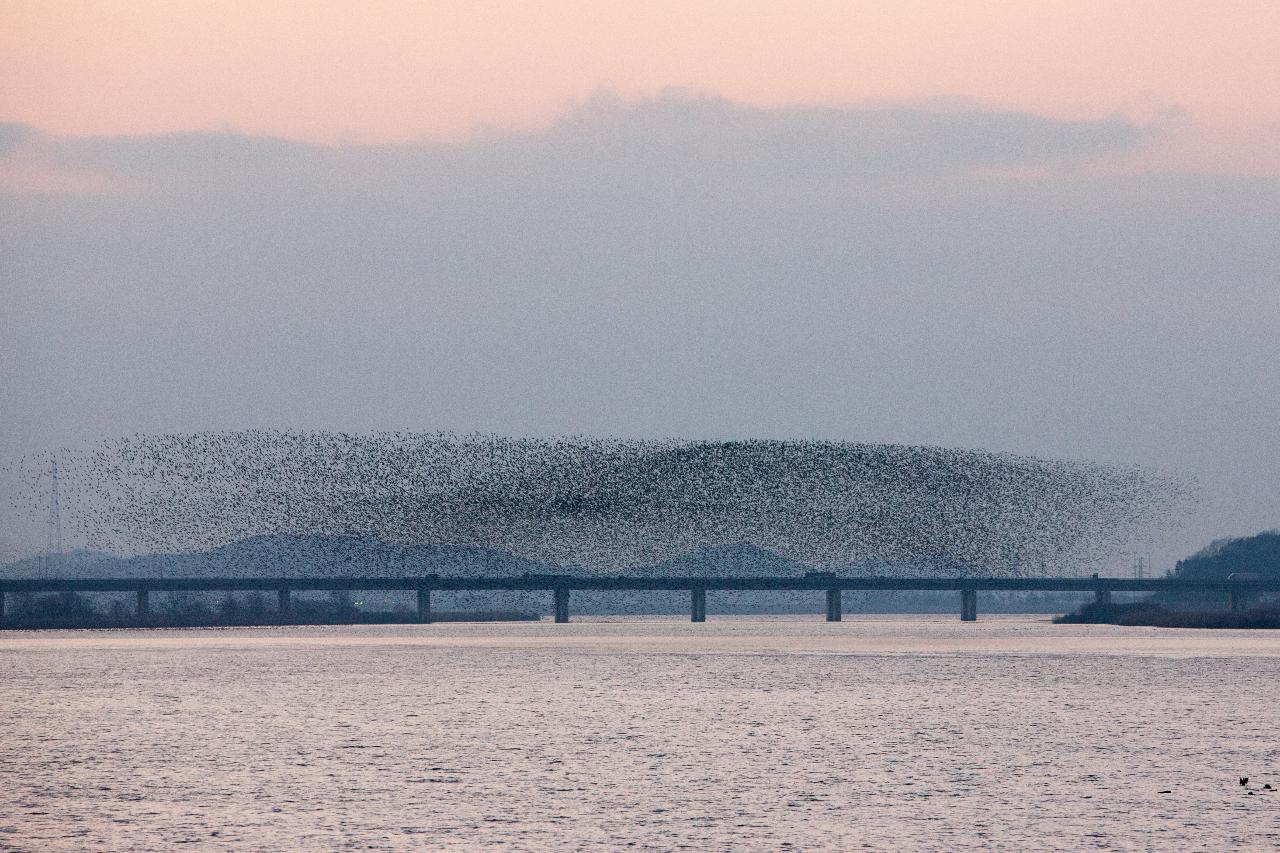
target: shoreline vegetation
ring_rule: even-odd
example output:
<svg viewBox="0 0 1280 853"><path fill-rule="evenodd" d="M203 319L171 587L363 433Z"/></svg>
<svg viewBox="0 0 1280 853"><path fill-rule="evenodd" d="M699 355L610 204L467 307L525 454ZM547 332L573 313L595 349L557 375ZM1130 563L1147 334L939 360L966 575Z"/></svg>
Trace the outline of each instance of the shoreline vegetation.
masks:
<svg viewBox="0 0 1280 853"><path fill-rule="evenodd" d="M1147 601L1129 603L1105 605L1090 603L1071 613L1053 618L1054 624L1106 624L1135 627L1139 626L1173 628L1256 629L1280 629L1280 609L1273 606L1240 611L1218 610L1175 610Z"/></svg>
<svg viewBox="0 0 1280 853"><path fill-rule="evenodd" d="M410 609L376 610L359 608L341 595L327 601L297 599L285 613L268 606L266 595L226 596L214 607L195 597L178 597L166 606L140 616L118 600L103 611L84 595L66 592L40 596L15 596L12 605L7 609L0 629L9 630L243 627L276 626L419 624L416 612ZM432 622L488 622L539 621L542 617L537 613L519 610L492 609L469 611L433 611Z"/></svg>
<svg viewBox="0 0 1280 853"><path fill-rule="evenodd" d="M296 600L286 613L269 606L267 595L227 596L214 607L196 596L175 596L167 605L140 616L119 600L100 610L90 598L72 591L38 596L18 596L5 614L0 630L115 629L352 625L420 624L416 612L408 608L368 609L355 606L346 595L333 596L330 600ZM1106 624L1131 627L1270 629L1280 628L1280 608L1273 604L1241 611L1172 609L1150 599L1133 602L1104 604L1092 602L1081 605L1077 610L1053 618L1054 624ZM431 622L486 622L541 621L542 615L536 612L513 609L433 611Z"/></svg>
<svg viewBox="0 0 1280 853"><path fill-rule="evenodd" d="M1280 628L1280 602L1273 593L1250 593L1251 605L1241 610L1227 610L1221 595L1198 592L1160 592L1149 598L1135 602L1087 603L1075 611L1054 619L1059 624L1104 624L1180 628L1264 629ZM1253 536L1218 540L1190 557L1179 561L1167 576L1187 580L1223 581L1235 578L1273 581L1280 577L1280 531L1266 531Z"/></svg>

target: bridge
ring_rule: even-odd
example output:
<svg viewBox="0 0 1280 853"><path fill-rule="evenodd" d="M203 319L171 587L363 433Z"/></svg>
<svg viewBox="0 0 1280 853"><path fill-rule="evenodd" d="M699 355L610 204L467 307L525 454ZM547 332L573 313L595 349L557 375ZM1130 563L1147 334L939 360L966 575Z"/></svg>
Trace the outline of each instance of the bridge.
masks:
<svg viewBox="0 0 1280 853"><path fill-rule="evenodd" d="M1188 580L1172 578L1050 577L945 577L923 578L877 577L842 577L817 571L799 577L765 576L703 577L538 575L451 577L432 575L409 577L213 577L185 578L0 578L0 627L4 627L6 594L72 592L135 593L138 616L148 614L152 592L276 591L279 611L289 612L292 591L403 591L416 593L418 622L431 623L431 594L436 591L540 591L550 593L555 623L568 623L571 592L578 591L687 591L690 596L691 621L705 622L707 591L811 591L825 593L826 621L841 621L843 591L953 591L959 594L960 620L976 621L978 591L1092 592L1099 603L1109 603L1113 592L1198 592L1216 594L1233 610L1241 610L1257 593L1280 590L1280 580L1252 577L1221 580Z"/></svg>

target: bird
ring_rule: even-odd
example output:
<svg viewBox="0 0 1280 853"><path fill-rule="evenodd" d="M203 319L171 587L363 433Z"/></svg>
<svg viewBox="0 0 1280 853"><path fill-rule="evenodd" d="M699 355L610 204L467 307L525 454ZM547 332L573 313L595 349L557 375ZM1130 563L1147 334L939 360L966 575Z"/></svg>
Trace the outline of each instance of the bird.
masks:
<svg viewBox="0 0 1280 853"><path fill-rule="evenodd" d="M1239 784L1242 786L1247 786L1249 779L1249 777L1239 777Z"/></svg>

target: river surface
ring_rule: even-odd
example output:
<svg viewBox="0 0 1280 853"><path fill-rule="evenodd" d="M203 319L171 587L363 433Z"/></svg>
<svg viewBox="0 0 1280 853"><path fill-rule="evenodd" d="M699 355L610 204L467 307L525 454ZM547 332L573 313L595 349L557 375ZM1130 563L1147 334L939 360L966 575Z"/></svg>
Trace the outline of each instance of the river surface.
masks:
<svg viewBox="0 0 1280 853"><path fill-rule="evenodd" d="M969 625L950 617L850 617L836 625L809 618L715 618L703 625L662 618L545 623L0 634L0 850L476 850L914 850L999 849L1270 850L1280 848L1280 796L1260 789L1265 782L1280 788L1280 631L1210 631L1053 625L1037 617L988 617Z"/></svg>

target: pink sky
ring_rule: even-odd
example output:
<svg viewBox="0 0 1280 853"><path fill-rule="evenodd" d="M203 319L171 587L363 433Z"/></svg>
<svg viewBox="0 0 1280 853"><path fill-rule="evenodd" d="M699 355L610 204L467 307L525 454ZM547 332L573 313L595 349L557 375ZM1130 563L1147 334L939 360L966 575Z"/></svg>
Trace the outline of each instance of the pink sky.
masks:
<svg viewBox="0 0 1280 853"><path fill-rule="evenodd" d="M819 2L799 3L753 0L610 2L592 0L531 3L472 0L430 2L319 0L261 3L154 0L6 0L0 8L0 118L67 134L110 134L217 128L325 142L458 138L485 124L502 128L535 128L599 88L639 97L676 85L754 105L851 103L958 96L996 108L1022 109L1061 118L1095 118L1119 112L1142 119L1168 106L1187 111L1187 130L1154 157L1152 165L1280 175L1280 3L1269 0L1124 0Z"/></svg>

